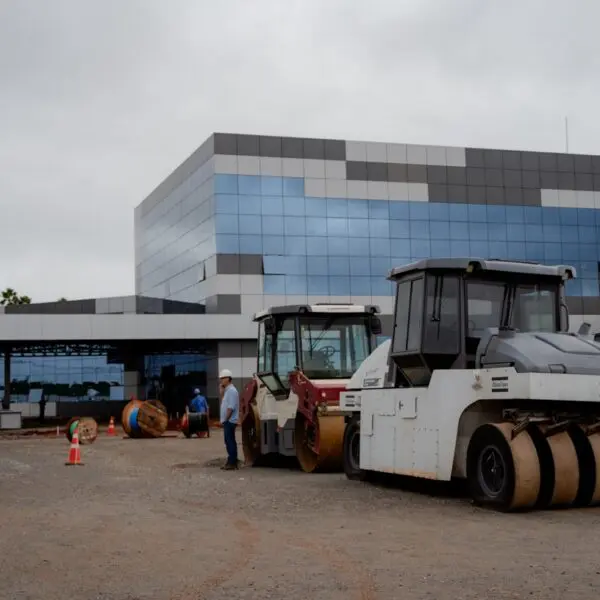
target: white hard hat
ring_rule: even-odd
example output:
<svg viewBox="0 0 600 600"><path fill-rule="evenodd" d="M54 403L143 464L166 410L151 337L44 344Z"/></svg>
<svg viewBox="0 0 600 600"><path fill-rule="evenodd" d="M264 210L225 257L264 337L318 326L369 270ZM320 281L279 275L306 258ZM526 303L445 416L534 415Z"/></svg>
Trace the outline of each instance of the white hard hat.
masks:
<svg viewBox="0 0 600 600"><path fill-rule="evenodd" d="M194 388L194 393L196 394L200 394L200 391L197 387L195 390Z"/></svg>
<svg viewBox="0 0 600 600"><path fill-rule="evenodd" d="M224 369L220 371L219 378L233 378L232 372L228 369Z"/></svg>

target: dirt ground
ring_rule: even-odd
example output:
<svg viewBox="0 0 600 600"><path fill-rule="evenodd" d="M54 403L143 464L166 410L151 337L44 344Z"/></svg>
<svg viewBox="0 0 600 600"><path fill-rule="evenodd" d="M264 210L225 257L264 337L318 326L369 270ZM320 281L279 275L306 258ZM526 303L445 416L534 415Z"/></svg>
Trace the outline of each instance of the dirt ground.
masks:
<svg viewBox="0 0 600 600"><path fill-rule="evenodd" d="M232 473L219 470L224 451L220 429L208 440L168 437L155 440L133 440L100 436L92 446L82 446L83 467L64 467L69 447L65 437L0 440L0 599L157 600L272 599L282 600L469 599L597 599L600 583L600 508L507 515L474 508L464 497L419 494L402 488L350 482L341 474L310 475L288 469L244 468Z"/></svg>

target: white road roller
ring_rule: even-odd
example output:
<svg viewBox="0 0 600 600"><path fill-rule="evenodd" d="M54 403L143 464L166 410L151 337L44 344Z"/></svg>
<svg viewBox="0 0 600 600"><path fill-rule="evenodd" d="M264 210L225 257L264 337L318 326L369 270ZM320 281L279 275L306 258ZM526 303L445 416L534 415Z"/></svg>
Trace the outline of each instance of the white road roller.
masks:
<svg viewBox="0 0 600 600"><path fill-rule="evenodd" d="M573 267L469 258L424 259L392 270L387 278L397 284L393 336L365 359L340 396L340 406L346 415L343 456L345 473L349 479L367 479L374 471L437 480L465 479L474 502L502 510L540 509L552 506L586 506L600 504L600 344L583 335L568 333L568 313L564 298L564 282L576 275Z"/></svg>

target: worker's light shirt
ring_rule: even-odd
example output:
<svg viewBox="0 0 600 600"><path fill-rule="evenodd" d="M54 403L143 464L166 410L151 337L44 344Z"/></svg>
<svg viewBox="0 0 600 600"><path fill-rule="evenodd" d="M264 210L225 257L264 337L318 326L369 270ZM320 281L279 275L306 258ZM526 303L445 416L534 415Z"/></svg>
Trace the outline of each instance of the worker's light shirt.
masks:
<svg viewBox="0 0 600 600"><path fill-rule="evenodd" d="M220 418L221 423L225 423L226 419L227 410L232 409L232 413L229 422L237 424L238 420L239 406L239 395L237 390L233 384L229 384L229 386L225 389L222 402L221 401Z"/></svg>

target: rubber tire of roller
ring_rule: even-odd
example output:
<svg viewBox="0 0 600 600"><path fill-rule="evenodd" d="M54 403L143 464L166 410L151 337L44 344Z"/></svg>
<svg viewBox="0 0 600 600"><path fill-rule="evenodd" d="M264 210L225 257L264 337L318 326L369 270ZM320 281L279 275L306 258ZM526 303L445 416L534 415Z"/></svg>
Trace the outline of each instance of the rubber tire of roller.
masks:
<svg viewBox="0 0 600 600"><path fill-rule="evenodd" d="M257 407L253 404L251 404L248 412L242 424L242 445L245 463L250 466L259 466L262 457L261 450L261 438L262 432L261 423ZM258 450L252 449L249 441L248 430L252 425L252 420L258 441Z"/></svg>
<svg viewBox="0 0 600 600"><path fill-rule="evenodd" d="M470 494L474 502L480 505L506 512L514 510L530 509L535 506L539 494L541 479L539 463L535 446L529 434L525 431L521 432L509 443L512 424L506 423L495 424L489 423L477 428L470 440L467 452L467 482ZM483 490L479 481L478 467L480 454L488 447L494 447L501 456L507 471L503 487L497 496L491 497ZM520 465L516 469L514 450L523 455L516 455Z"/></svg>
<svg viewBox="0 0 600 600"><path fill-rule="evenodd" d="M351 458L353 437L357 435L360 436L360 416L354 416L346 426L344 431L343 446L343 468L347 479L352 480L365 481L368 477L369 472L361 469L354 466Z"/></svg>

